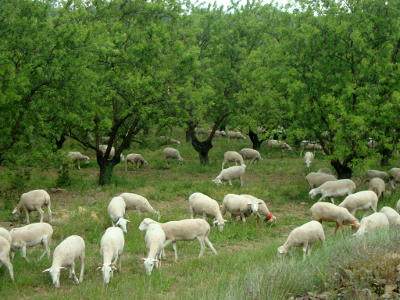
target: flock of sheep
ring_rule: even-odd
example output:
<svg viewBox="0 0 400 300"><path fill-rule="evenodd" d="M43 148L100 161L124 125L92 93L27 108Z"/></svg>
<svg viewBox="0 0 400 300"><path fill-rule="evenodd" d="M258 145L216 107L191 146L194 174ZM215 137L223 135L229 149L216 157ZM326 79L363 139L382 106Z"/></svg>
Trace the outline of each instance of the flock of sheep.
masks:
<svg viewBox="0 0 400 300"><path fill-rule="evenodd" d="M244 223L251 214L273 224L276 220L264 201L248 194L226 194L221 205L215 200L204 194L197 192L188 197L188 205L191 218L163 223L158 222L161 213L154 209L148 200L141 195L130 193L123 193L111 199L107 208L107 212L112 224L104 233L100 241L100 251L103 261L99 266L105 284L109 283L116 269L124 250L125 238L129 221L125 217L127 210L134 210L144 213L152 213L158 221L148 218L143 219L138 229L145 232L145 242L148 253L143 263L146 273L150 275L154 267L159 268L164 255L164 248L172 243L176 262L178 259L176 242L181 241L198 240L200 244L199 258L203 255L207 245L215 255L216 250L208 237L212 226L205 220L209 217L221 233L227 222L223 216L229 212L232 218L239 217ZM400 182L400 168L392 168L389 173L373 170L368 171L365 181L369 181L369 190L355 192L356 184L350 179L337 179L327 167L305 176L311 189L308 195L312 198L320 194L320 199L309 209L313 220L292 230L284 244L278 248L278 253L288 253L292 247L303 247L304 258L310 254L312 244L318 241L325 242L325 236L321 222L336 222L335 232L348 224L358 231L354 234L358 236L392 225L400 225L400 216L393 208L385 207L377 212L378 199L385 193L385 180L391 182L393 189L396 182ZM13 212L14 218L19 218L21 214L25 213L27 225L9 230L0 227L0 263L8 268L11 279L14 280L13 268L10 258L11 251L21 249L22 257L28 260L25 249L42 243L45 249L39 260L45 255L50 256L50 247L53 234L50 196L45 190L34 190L21 195L20 200ZM65 239L54 249L52 265L44 271L49 273L55 286L60 287L60 271L65 268L69 268L69 275L77 284L83 281L85 261L85 242L81 236L71 235ZM240 152L228 151L224 154L221 173L212 181L218 185L227 181L232 186L232 180L238 179L243 186L243 178L246 168L246 160L250 164L263 159L258 151L245 147ZM127 166L127 162L135 163L137 167L148 164L141 154L129 154L124 158ZM184 161L178 150L168 146L163 152L165 159L175 159L181 162ZM78 163L82 161L88 162L90 158L78 152L69 152L69 156L73 162ZM359 210L367 210L372 209L375 213L364 217L360 223L354 214ZM29 213L38 210L41 222L29 224ZM305 152L304 159L306 165L309 169L314 159L314 152ZM80 278L75 275L75 260L80 259ZM346 196L339 205L334 205L334 198ZM43 223L44 211L47 207L49 223ZM319 202L329 197L333 203ZM235 163L235 165L224 169L226 163ZM400 199L396 208L400 211ZM199 215L203 218L194 218Z"/></svg>

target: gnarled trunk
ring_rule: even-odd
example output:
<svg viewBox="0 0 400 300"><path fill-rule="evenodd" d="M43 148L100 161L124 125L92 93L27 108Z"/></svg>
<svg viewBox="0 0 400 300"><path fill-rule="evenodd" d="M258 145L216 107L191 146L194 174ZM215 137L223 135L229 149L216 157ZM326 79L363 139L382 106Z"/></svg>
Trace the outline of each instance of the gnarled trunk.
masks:
<svg viewBox="0 0 400 300"><path fill-rule="evenodd" d="M198 152L199 156L200 163L203 165L205 165L209 163L209 159L208 154L210 150L213 146L212 143L207 140L205 141L200 141L196 139L192 139L192 144L195 150Z"/></svg>
<svg viewBox="0 0 400 300"><path fill-rule="evenodd" d="M56 139L55 142L57 151L58 150L60 150L61 149L63 145L66 140L66 138L64 134L62 134L59 139Z"/></svg>
<svg viewBox="0 0 400 300"><path fill-rule="evenodd" d="M341 162L337 159L332 159L331 162L331 164L336 171L338 176L338 179L350 179L352 176L352 170L348 165L350 161L344 161L343 163Z"/></svg>
<svg viewBox="0 0 400 300"><path fill-rule="evenodd" d="M248 134L250 139L252 143L252 148L255 150L259 150L261 146L261 144L266 140L262 139L260 140L257 134L258 133L256 133L250 129Z"/></svg>
<svg viewBox="0 0 400 300"><path fill-rule="evenodd" d="M188 128L185 132L185 138L186 142L190 142L191 140L191 136Z"/></svg>
<svg viewBox="0 0 400 300"><path fill-rule="evenodd" d="M106 160L102 162L104 163L99 163L100 170L99 177L99 184L102 185L110 184L111 182L114 165L112 161L106 161Z"/></svg>
<svg viewBox="0 0 400 300"><path fill-rule="evenodd" d="M378 150L381 155L380 164L382 166L387 166L389 165L389 161L392 155L392 151L390 149L386 148L382 148Z"/></svg>

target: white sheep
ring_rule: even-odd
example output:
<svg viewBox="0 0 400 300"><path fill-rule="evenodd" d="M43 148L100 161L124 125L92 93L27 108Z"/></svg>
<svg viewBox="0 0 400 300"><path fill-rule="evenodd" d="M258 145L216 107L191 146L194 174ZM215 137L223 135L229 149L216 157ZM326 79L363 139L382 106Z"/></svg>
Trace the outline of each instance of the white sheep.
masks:
<svg viewBox="0 0 400 300"><path fill-rule="evenodd" d="M222 216L218 202L215 200L202 193L197 192L190 195L188 199L189 201L189 208L192 220L197 215L202 215L204 220L207 216L208 217L215 219L213 224L218 226L219 231L222 232L225 225L226 220Z"/></svg>
<svg viewBox="0 0 400 300"><path fill-rule="evenodd" d="M241 132L237 131L228 131L227 133L227 137L230 139L241 139L245 140L246 138Z"/></svg>
<svg viewBox="0 0 400 300"><path fill-rule="evenodd" d="M278 148L282 150L292 151L293 150L291 146L284 142L283 141L275 140L271 139L273 140L267 140L267 147L272 148Z"/></svg>
<svg viewBox="0 0 400 300"><path fill-rule="evenodd" d="M384 206L386 207L382 207L382 210L381 208L380 212L385 214L387 217L390 225L400 225L400 215L397 211L390 207Z"/></svg>
<svg viewBox="0 0 400 300"><path fill-rule="evenodd" d="M224 215L228 212L234 217L240 216L242 222L245 222L247 217L258 212L259 206L263 204L260 200L256 198L249 195L226 194L224 198L222 203L221 214Z"/></svg>
<svg viewBox="0 0 400 300"><path fill-rule="evenodd" d="M248 160L251 162L248 164L252 165L251 164L256 161L261 161L262 159L260 154L259 151L249 148L244 148L240 150L240 154L243 158L244 160Z"/></svg>
<svg viewBox="0 0 400 300"><path fill-rule="evenodd" d="M28 192L21 195L20 200L18 204L15 208L12 213L14 215L14 219L18 219L22 212L24 211L26 216L25 222L28 224L30 223L29 216L30 212L34 211L38 211L40 215L40 222L43 222L43 218L44 214L43 208L47 207L49 219L50 223L52 220L52 213L51 208L50 195L44 190L33 190Z"/></svg>
<svg viewBox="0 0 400 300"><path fill-rule="evenodd" d="M125 171L127 171L128 167L128 163L130 163L135 164L136 168L138 168L142 166L147 166L148 164L148 163L141 154L131 153L132 154L128 154L125 159Z"/></svg>
<svg viewBox="0 0 400 300"><path fill-rule="evenodd" d="M316 202L310 209L310 211L313 219L320 222L320 223L325 222L336 222L336 227L334 231L336 233L338 229L342 229L344 225L350 225L354 228L358 228L359 224L358 220L349 212L346 208L337 206L331 203L323 202Z"/></svg>
<svg viewBox="0 0 400 300"><path fill-rule="evenodd" d="M244 164L240 166L233 166L226 169L223 169L218 176L214 179L212 181L217 185L221 184L223 182L228 181L229 185L233 185L231 181L235 179L239 179L240 181L241 186L243 186L243 177L245 172L246 166Z"/></svg>
<svg viewBox="0 0 400 300"><path fill-rule="evenodd" d="M221 130L216 130L214 136L217 137L226 137L227 135L225 131Z"/></svg>
<svg viewBox="0 0 400 300"><path fill-rule="evenodd" d="M320 186L311 190L308 195L313 199L316 195L321 194L321 198L317 201L319 202L327 197L331 197L331 202L334 203L333 197L338 197L351 194L355 191L356 187L355 183L351 180L349 179L340 179L342 180L333 181L329 181L324 183Z"/></svg>
<svg viewBox="0 0 400 300"><path fill-rule="evenodd" d="M388 172L390 176L390 182L392 189L396 189L396 187L395 183L400 182L400 168L393 168L388 171Z"/></svg>
<svg viewBox="0 0 400 300"><path fill-rule="evenodd" d="M389 178L389 174L387 172L376 170L367 170L366 175L366 180L368 180L376 177L380 178L384 180L387 180Z"/></svg>
<svg viewBox="0 0 400 300"><path fill-rule="evenodd" d="M377 194L378 198L382 197L385 191L385 184L384 180L378 177L374 177L376 178L372 178L369 183L369 190L373 191Z"/></svg>
<svg viewBox="0 0 400 300"><path fill-rule="evenodd" d="M179 140L165 136L159 136L159 139L163 141L164 143L162 144L169 144L176 143L174 144L179 145L182 143Z"/></svg>
<svg viewBox="0 0 400 300"><path fill-rule="evenodd" d="M108 147L108 145L101 144L100 146L99 144L99 150L102 152L103 156L104 156ZM109 159L113 159L115 154L115 148L116 147L112 146L109 154ZM125 158L123 154L121 152L120 156L120 160L123 161L125 160Z"/></svg>
<svg viewBox="0 0 400 300"><path fill-rule="evenodd" d="M338 179L334 176L329 174L318 172L311 172L305 177L311 189L318 187L326 182L331 181L335 181Z"/></svg>
<svg viewBox="0 0 400 300"><path fill-rule="evenodd" d="M128 210L135 210L140 212L141 213L150 213L154 214L157 218L159 221L160 217L160 212L154 209L146 198L140 195L132 193L123 193L118 196L123 198L125 202L126 208Z"/></svg>
<svg viewBox="0 0 400 300"><path fill-rule="evenodd" d="M306 140L304 140L301 142L302 148L300 154L300 158L304 151L313 151L315 154L315 151L322 151L323 149L321 145L322 144L316 143L312 143Z"/></svg>
<svg viewBox="0 0 400 300"><path fill-rule="evenodd" d="M73 278L76 284L80 284L83 280L84 269L85 251L85 243L82 237L76 235L72 235L63 240L55 249L53 253L53 259L51 267L42 272L49 272L52 279L52 281L57 289L60 285L60 271L64 268L69 267L69 278ZM79 281L76 276L75 271L75 259L79 257L81 266Z"/></svg>
<svg viewBox="0 0 400 300"><path fill-rule="evenodd" d="M0 227L0 236L1 236L6 239L10 244L12 240L12 239L10 234L8 230L2 227Z"/></svg>
<svg viewBox="0 0 400 300"><path fill-rule="evenodd" d="M166 240L163 246L164 248L171 243L172 243L175 255L175 261L179 260L178 259L176 243L178 241L186 241L193 240L197 238L199 241L201 248L199 255L199 258L203 256L205 249L205 242L212 251L217 256L217 252L208 238L208 235L210 231L210 226L206 220L200 219L187 219L176 221L172 221L165 223L159 223L149 218L145 218L141 223L139 229L143 231L147 229L148 225L155 223L160 225L164 231L166 236Z"/></svg>
<svg viewBox="0 0 400 300"><path fill-rule="evenodd" d="M326 168L321 168L316 172L321 173L326 173L324 174L334 175L333 171L329 168L328 168L324 167Z"/></svg>
<svg viewBox="0 0 400 300"><path fill-rule="evenodd" d="M80 171L80 162L83 161L86 163L84 164L88 164L90 163L90 159L88 156L84 155L80 152L68 152L67 156L72 162L73 163L77 163L78 168Z"/></svg>
<svg viewBox="0 0 400 300"><path fill-rule="evenodd" d="M314 157L314 153L310 152L306 152L304 156L304 160L307 167L308 168L310 168L315 156Z"/></svg>
<svg viewBox="0 0 400 300"><path fill-rule="evenodd" d="M223 171L225 163L230 162L234 162L236 166L239 162L240 165L243 165L244 163L243 157L237 152L235 151L226 151L224 154L224 158L222 164L222 168L221 168Z"/></svg>
<svg viewBox="0 0 400 300"><path fill-rule="evenodd" d="M346 208L351 214L355 216L356 211L361 210L365 210L372 209L375 213L377 210L378 197L375 192L371 191L361 191L356 193L348 195L348 196L337 206Z"/></svg>
<svg viewBox="0 0 400 300"><path fill-rule="evenodd" d="M144 265L147 275L151 275L151 273L154 267L159 268L161 265L161 256L166 240L166 235L160 224L154 223L146 224L142 222L139 227L139 230L146 231L145 240L146 245L148 252L147 258L143 258L144 262Z"/></svg>
<svg viewBox="0 0 400 300"><path fill-rule="evenodd" d="M166 160L173 159L177 159L179 162L183 162L184 160L181 156L179 150L176 149L171 147L168 147L163 150L164 156Z"/></svg>
<svg viewBox="0 0 400 300"><path fill-rule="evenodd" d="M242 194L238 196L245 197L246 197L253 201L253 203L257 203L258 205L258 209L256 213L256 216L263 215L261 216L265 216L265 222L275 223L276 221L276 217L271 213L266 204L264 200L257 198L251 195L246 194ZM245 216L247 217L246 213Z"/></svg>
<svg viewBox="0 0 400 300"><path fill-rule="evenodd" d="M5 265L8 269L11 280L14 281L13 265L11 264L10 257L10 250L11 248L10 243L7 239L2 236L0 236L0 267L3 265Z"/></svg>
<svg viewBox="0 0 400 300"><path fill-rule="evenodd" d="M283 245L278 248L278 252L281 254L287 254L292 247L303 247L303 260L305 260L306 256L311 254L311 247L315 242L320 241L323 243L325 242L325 236L322 224L316 221L311 221L304 224L292 230L289 235L286 241Z"/></svg>
<svg viewBox="0 0 400 300"><path fill-rule="evenodd" d="M105 232L102 237L100 243L100 252L103 259L103 263L99 265L98 269L102 272L104 284L108 284L112 276L113 278L113 271L117 269L116 265L119 258L119 269L121 269L121 256L123 252L125 241L123 232L121 228L117 227L109 227Z"/></svg>
<svg viewBox="0 0 400 300"><path fill-rule="evenodd" d="M376 212L374 213L361 219L360 224L360 226L357 231L354 235L359 237L364 235L364 234L373 232L377 230L383 229L389 227L389 221L387 217L384 213L380 212Z"/></svg>
<svg viewBox="0 0 400 300"><path fill-rule="evenodd" d="M40 261L47 252L47 256L50 257L50 247L53 230L52 226L47 223L33 223L19 228L14 228L10 230L11 240L11 245L12 249L18 248L17 249L21 248L22 256L25 260L29 261L26 255L26 248L29 247L35 246L42 243L45 248L45 250L39 258Z"/></svg>
<svg viewBox="0 0 400 300"><path fill-rule="evenodd" d="M112 225L115 226L119 226L123 231L125 234L127 231L127 225L130 221L124 218L126 207L125 201L123 197L117 196L118 197L113 197L110 202L107 209L109 215L112 221Z"/></svg>

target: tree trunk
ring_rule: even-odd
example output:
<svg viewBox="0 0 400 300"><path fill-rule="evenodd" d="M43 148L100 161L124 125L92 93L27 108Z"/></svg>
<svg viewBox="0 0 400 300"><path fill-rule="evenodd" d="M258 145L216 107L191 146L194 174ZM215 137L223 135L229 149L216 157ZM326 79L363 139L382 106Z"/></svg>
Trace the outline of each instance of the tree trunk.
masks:
<svg viewBox="0 0 400 300"><path fill-rule="evenodd" d="M392 153L393 152L389 149L385 148L381 149L380 148L379 152L381 155L380 165L383 166L387 166L389 165L389 161L391 157Z"/></svg>
<svg viewBox="0 0 400 300"><path fill-rule="evenodd" d="M98 162L100 168L99 179L99 184L102 185L110 184L111 182L113 169L115 165L112 161L104 160Z"/></svg>
<svg viewBox="0 0 400 300"><path fill-rule="evenodd" d="M331 164L336 171L338 176L338 179L350 179L352 176L352 169L348 166L348 162L344 162L344 163L341 162L337 159L332 159L331 162Z"/></svg>
<svg viewBox="0 0 400 300"><path fill-rule="evenodd" d="M259 150L263 141L259 139L257 134L253 131L250 128L248 134L252 143L252 146L254 150Z"/></svg>
<svg viewBox="0 0 400 300"><path fill-rule="evenodd" d="M66 138L64 134L62 134L59 139L55 139L57 140L55 141L57 150L60 150L62 148L63 144L66 140Z"/></svg>
<svg viewBox="0 0 400 300"><path fill-rule="evenodd" d="M205 141L192 140L192 144L194 148L199 154L200 163L203 165L205 165L209 163L209 159L208 154L210 150L213 146L211 142Z"/></svg>
<svg viewBox="0 0 400 300"><path fill-rule="evenodd" d="M186 142L190 142L191 141L191 137L189 129L188 128L185 132L185 136Z"/></svg>

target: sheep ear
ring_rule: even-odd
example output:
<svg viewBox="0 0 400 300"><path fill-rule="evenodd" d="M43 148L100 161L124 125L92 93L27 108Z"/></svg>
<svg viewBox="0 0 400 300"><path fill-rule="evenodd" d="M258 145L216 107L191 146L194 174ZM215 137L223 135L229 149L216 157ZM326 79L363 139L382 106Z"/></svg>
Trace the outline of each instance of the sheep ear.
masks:
<svg viewBox="0 0 400 300"><path fill-rule="evenodd" d="M50 272L51 269L49 268L44 270L43 269L42 273L49 272Z"/></svg>

